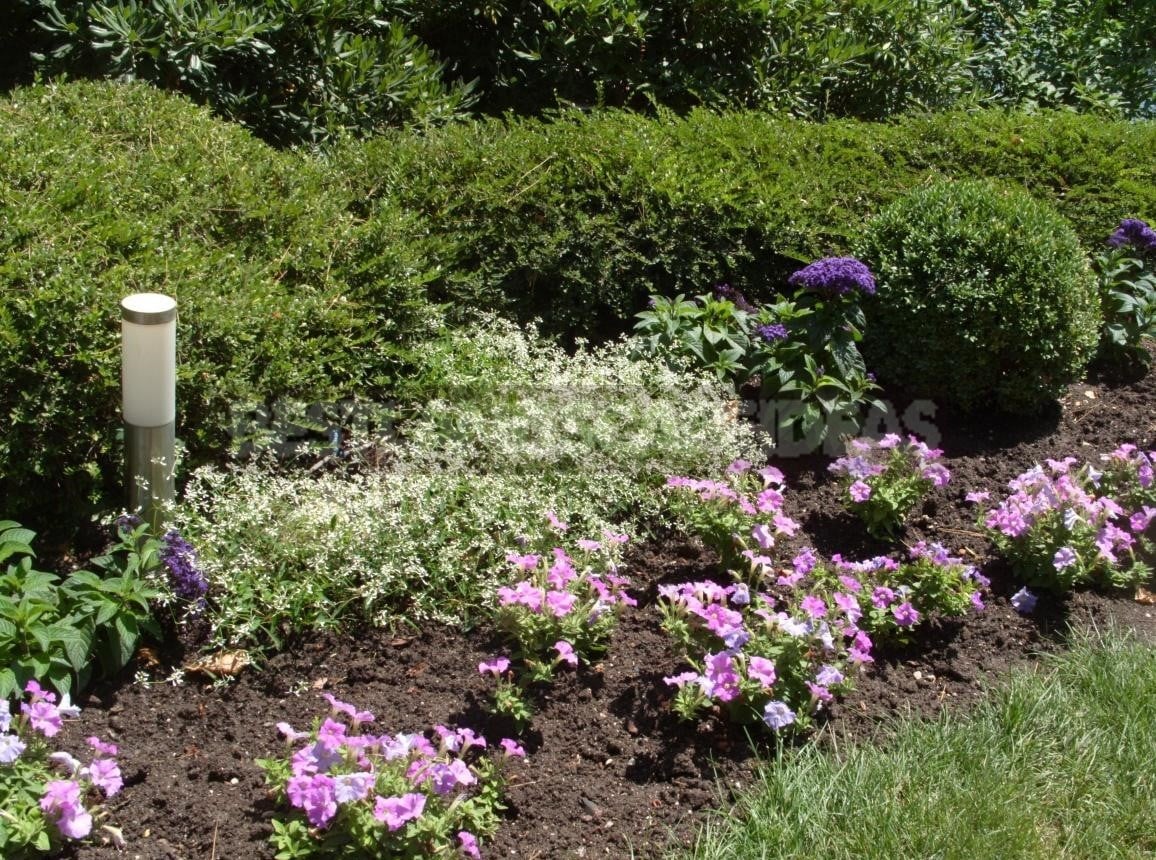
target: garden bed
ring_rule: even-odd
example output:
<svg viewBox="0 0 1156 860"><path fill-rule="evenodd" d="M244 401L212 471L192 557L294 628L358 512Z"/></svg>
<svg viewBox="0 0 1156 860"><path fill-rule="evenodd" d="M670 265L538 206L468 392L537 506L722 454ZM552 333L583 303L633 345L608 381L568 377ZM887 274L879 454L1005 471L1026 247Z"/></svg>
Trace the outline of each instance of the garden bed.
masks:
<svg viewBox="0 0 1156 860"><path fill-rule="evenodd" d="M500 649L498 639L488 629L456 630L433 627L402 634L369 629L315 636L221 686L187 671L181 684L168 683L175 656L149 666L140 659L115 681L98 686L81 698L82 718L67 729L70 742L93 733L118 742L126 789L107 803L112 820L122 827L129 847L125 856L111 848L79 847L70 854L77 858L271 858L268 840L275 809L254 760L286 751L274 725L284 719L301 729L327 710L324 691L374 712L378 732L419 731L438 723L473 726L494 743L515 729L487 712L492 685L476 668ZM495 838L482 846L484 857L659 857L674 846L689 844L707 812L725 803L728 792L750 784L761 752L774 752L770 734L753 726L754 750L742 728L711 719L699 724L680 723L669 710L670 688L661 680L681 668L655 608L656 585L719 575L712 553L673 535L633 547L627 558L638 608L624 614L602 663L561 674L552 689L538 698L530 730L521 737L529 758L510 763L505 819ZM963 620L924 624L910 645L881 650L819 730L819 742L849 737L874 741L893 715L965 708L1010 669L1032 663L1039 652L1063 647L1067 625L1104 625L1110 619L1152 635L1156 608L1136 602L1131 594L1105 596L1081 591L1064 600L1042 598L1033 614L1021 617L1008 602L1018 586L974 526L974 509L963 501L968 490L1000 491L1018 473L1047 457L1093 458L1125 441L1151 448L1156 430L1156 373L1145 378L1127 385L1076 384L1063 398L1061 412L1033 422L935 419L953 481L932 494L906 530L905 541L937 540L980 564L993 583L987 610ZM857 520L843 511L823 457L776 461L787 475L786 509L820 553L861 557L892 549L869 538Z"/></svg>

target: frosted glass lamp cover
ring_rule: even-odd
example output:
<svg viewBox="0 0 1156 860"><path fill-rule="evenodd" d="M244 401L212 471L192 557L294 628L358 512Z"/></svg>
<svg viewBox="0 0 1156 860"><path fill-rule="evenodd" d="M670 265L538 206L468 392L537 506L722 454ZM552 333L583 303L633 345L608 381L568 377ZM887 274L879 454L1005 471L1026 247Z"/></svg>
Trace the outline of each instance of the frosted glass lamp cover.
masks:
<svg viewBox="0 0 1156 860"><path fill-rule="evenodd" d="M175 422L176 336L176 300L158 293L142 293L129 296L122 300L122 378L123 416L125 423L140 427L159 427Z"/></svg>

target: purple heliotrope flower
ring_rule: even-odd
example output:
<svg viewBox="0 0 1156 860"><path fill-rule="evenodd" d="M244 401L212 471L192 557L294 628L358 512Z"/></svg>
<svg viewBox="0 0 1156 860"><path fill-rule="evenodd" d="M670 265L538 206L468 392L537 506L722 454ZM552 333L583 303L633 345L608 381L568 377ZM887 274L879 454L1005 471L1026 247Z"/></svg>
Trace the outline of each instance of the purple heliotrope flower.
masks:
<svg viewBox="0 0 1156 860"><path fill-rule="evenodd" d="M1123 219L1116 230L1107 241L1108 245L1118 248L1128 244L1142 254L1156 252L1156 232L1145 221L1138 219Z"/></svg>
<svg viewBox="0 0 1156 860"><path fill-rule="evenodd" d="M876 291L875 279L867 266L857 259L848 257L831 257L818 260L791 275L788 279L788 284L827 296L844 295L858 291L868 295L874 295Z"/></svg>
<svg viewBox="0 0 1156 860"><path fill-rule="evenodd" d="M1025 587L1022 587L1011 599L1011 603L1014 609L1021 614L1028 614L1033 611L1037 603L1038 597Z"/></svg>
<svg viewBox="0 0 1156 860"><path fill-rule="evenodd" d="M159 551L159 557L168 570L169 580L175 594L181 599L200 603L208 590L208 581L199 567L195 549L175 530L170 530L164 535L163 544Z"/></svg>
<svg viewBox="0 0 1156 860"><path fill-rule="evenodd" d="M759 325L755 327L755 333L762 339L767 342L774 342L785 339L789 336L789 332L786 326L781 323L771 323Z"/></svg>
<svg viewBox="0 0 1156 860"><path fill-rule="evenodd" d="M749 313L753 313L757 310L746 298L743 293L728 284L724 283L716 286L713 291L714 298L718 300L724 300L732 302L739 310Z"/></svg>

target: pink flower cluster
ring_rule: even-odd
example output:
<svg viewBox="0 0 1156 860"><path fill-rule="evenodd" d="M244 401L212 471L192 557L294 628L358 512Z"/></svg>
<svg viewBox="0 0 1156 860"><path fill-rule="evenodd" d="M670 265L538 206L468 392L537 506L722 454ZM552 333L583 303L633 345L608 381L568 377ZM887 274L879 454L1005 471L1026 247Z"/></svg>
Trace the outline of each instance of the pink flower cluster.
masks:
<svg viewBox="0 0 1156 860"><path fill-rule="evenodd" d="M499 605L504 606L520 606L535 614L547 614L562 620L581 606L590 616L592 621L618 606L636 606L638 602L625 591L630 580L617 574L613 564L607 573L579 572L572 557L562 547L554 547L551 557L510 553L506 559L519 570L531 574L530 578L520 580L512 586L503 586L498 589ZM601 544L592 541L585 550L594 554L601 549ZM583 599L592 595L593 601Z"/></svg>
<svg viewBox="0 0 1156 860"><path fill-rule="evenodd" d="M720 481L679 476L668 476L666 487L694 497L689 505L685 502L675 504L676 509L681 508L693 529L719 552L726 564L738 564L742 558L753 573L766 573L774 563L766 553L775 547L779 537L792 537L798 533L800 525L783 512L785 479L781 471L772 465L755 471L748 461L738 460L728 466L726 480Z"/></svg>
<svg viewBox="0 0 1156 860"><path fill-rule="evenodd" d="M993 507L981 513L981 520L1020 573L1034 584L1063 590L1081 581L1103 579L1121 585L1133 569L1140 576L1142 572L1134 557L1156 516L1156 453L1145 453L1130 443L1100 457L1102 468L1068 457L1035 465L1008 483L1010 493ZM982 503L988 495L972 492L967 499Z"/></svg>
<svg viewBox="0 0 1156 860"><path fill-rule="evenodd" d="M840 667L844 661L871 662L871 638L856 626L857 607L849 616L838 603L831 605L821 596L811 593L776 595L766 590L753 593L743 584L724 586L709 580L659 587L660 605L668 631L686 630L690 661L703 667L663 679L686 699L748 707L761 713L765 723L775 731L795 723L803 710L814 712L833 699L832 687L841 688L846 679ZM776 661L767 655L781 654Z"/></svg>
<svg viewBox="0 0 1156 860"><path fill-rule="evenodd" d="M431 803L438 803L442 809L458 807L480 782L478 769L467 761L471 750L486 751L487 740L468 728L453 729L440 725L433 728L436 744L421 733L375 734L364 732L362 727L373 722L375 716L324 693L332 708L315 732L299 732L283 721L276 726L291 744L305 741L290 757L290 774L284 790L290 805L301 810L314 828L326 829L339 819L343 809L368 805L372 818L392 833L423 817ZM460 846L467 856L478 856L476 837L466 830L458 833ZM523 757L526 751L513 740L503 739L500 743L503 758Z"/></svg>
<svg viewBox="0 0 1156 860"><path fill-rule="evenodd" d="M94 750L90 764L85 765L67 752L54 752L47 756L48 762L63 771L66 778L46 781L39 805L46 819L67 839L81 840L90 835L94 825L93 808L97 791L107 798L116 795L124 785L116 758L118 747L92 736L85 741ZM62 729L64 719L79 717L79 709L68 702L67 696L59 702L55 693L44 689L33 679L24 687L29 699L20 703L20 716L13 719L7 700L0 700L0 763L11 765L27 752L31 743L37 749L44 749L28 736L21 738L21 729L48 738L55 738ZM105 828L116 842L120 840L120 833L114 828Z"/></svg>
<svg viewBox="0 0 1156 860"><path fill-rule="evenodd" d="M915 436L909 436L905 442L899 434L887 434L877 441L869 438L851 439L847 445L847 455L837 460L828 467L831 472L849 480L848 492L852 500L859 503L866 502L876 489L874 478L900 478L908 475L891 475L887 473L901 471L915 475L935 487L945 486L950 480L950 471L938 461L944 453L939 449L932 449Z"/></svg>

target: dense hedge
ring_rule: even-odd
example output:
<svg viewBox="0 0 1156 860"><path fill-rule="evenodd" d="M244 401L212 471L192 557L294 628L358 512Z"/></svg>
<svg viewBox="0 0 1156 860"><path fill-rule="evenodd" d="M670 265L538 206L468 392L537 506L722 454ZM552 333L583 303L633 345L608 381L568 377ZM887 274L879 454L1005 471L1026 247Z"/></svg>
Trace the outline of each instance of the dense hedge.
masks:
<svg viewBox="0 0 1156 860"><path fill-rule="evenodd" d="M990 176L1017 183L1053 203L1071 220L1085 247L1098 246L1121 217L1156 215L1156 123L1112 123L1077 115L958 114L877 125L846 121L817 125L753 114L642 117L628 114L570 115L553 121L490 121L342 146L325 161L276 151L183 100L140 86L82 84L14 91L0 106L0 401L6 426L0 437L0 488L10 513L44 530L50 512L76 514L79 502L120 488L118 299L131 292L154 289L175 294L181 303L180 434L195 464L228 442L231 411L242 402L290 397L313 401L344 395L380 398L391 388L413 337L437 321L428 301L446 302L459 317L480 306L520 317L544 316L549 332L603 338L627 327L651 291L695 293L727 280L757 296L773 293L803 260L849 250L868 217L904 192L938 176Z"/></svg>
<svg viewBox="0 0 1156 860"><path fill-rule="evenodd" d="M317 143L343 133L369 135L389 124L428 124L463 112L537 114L564 106L688 109L702 107L774 110L812 119L844 117L878 120L909 111L1001 105L1032 109L1064 106L1135 118L1156 116L1156 4L1067 0L759 0L490 0L169 0L158 4L127 0L8 0L0 41L0 89L30 81L33 74L140 80L186 94L278 143Z"/></svg>
<svg viewBox="0 0 1156 860"><path fill-rule="evenodd" d="M665 115L653 120L630 114L567 115L550 124L525 120L486 122L441 129L420 137L392 135L345 148L333 158L352 185L349 195L390 218L398 203L420 216L423 242L437 237L440 276L430 284L436 297L462 307L494 307L523 317L542 316L552 332L605 333L640 309L649 291L696 294L713 284L729 280L757 297L775 291L802 260L848 252L868 217L902 193L938 177L990 177L1021 185L1038 198L1052 201L1072 223L1086 248L1098 246L1122 216L1150 217L1156 213L1156 122L1124 123L1062 112L1030 116L993 111L908 118L890 125L842 121L814 124L749 113L718 115L698 111L683 119Z"/></svg>
<svg viewBox="0 0 1156 860"><path fill-rule="evenodd" d="M189 103L143 86L76 85L18 90L0 105L0 360L0 495L8 512L43 530L62 511L76 518L85 501L120 487L119 299L132 292L160 290L179 299L179 434L193 461L225 446L233 406L287 395L312 399L382 386L406 334L429 319L421 298L422 267L393 233L398 223L383 216L366 225L349 215L346 201L330 187L321 164L274 150Z"/></svg>

